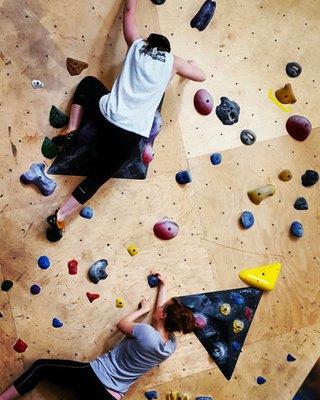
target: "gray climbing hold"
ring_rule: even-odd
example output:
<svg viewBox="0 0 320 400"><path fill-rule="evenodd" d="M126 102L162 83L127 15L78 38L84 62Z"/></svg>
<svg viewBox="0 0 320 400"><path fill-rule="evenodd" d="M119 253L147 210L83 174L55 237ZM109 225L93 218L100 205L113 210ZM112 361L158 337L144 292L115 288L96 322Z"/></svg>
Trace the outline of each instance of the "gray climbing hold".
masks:
<svg viewBox="0 0 320 400"><path fill-rule="evenodd" d="M301 197L297 198L297 199L294 204L294 208L297 210L308 210L308 205L307 201L304 197Z"/></svg>
<svg viewBox="0 0 320 400"><path fill-rule="evenodd" d="M44 88L44 83L42 81L34 79L35 80L32 80L31 84L34 89Z"/></svg>
<svg viewBox="0 0 320 400"><path fill-rule="evenodd" d="M302 68L301 65L295 62L291 62L286 65L286 72L289 77L294 78L298 77L301 73L302 72Z"/></svg>
<svg viewBox="0 0 320 400"><path fill-rule="evenodd" d="M103 280L107 278L108 276L107 272L105 270L108 264L107 260L103 259L96 261L90 268L88 274L91 281L96 284L101 280Z"/></svg>
<svg viewBox="0 0 320 400"><path fill-rule="evenodd" d="M45 167L45 164L39 163L34 163L30 166L29 170L21 175L20 178L21 183L26 184L33 184L37 186L40 191L42 195L47 196L51 195L55 191L57 184L51 179L47 177L44 171Z"/></svg>
<svg viewBox="0 0 320 400"><path fill-rule="evenodd" d="M221 103L220 105L216 107L216 114L221 121L224 125L233 125L233 124L238 122L239 119L240 109L239 105L235 102L230 100L226 97L221 97Z"/></svg>
<svg viewBox="0 0 320 400"><path fill-rule="evenodd" d="M249 130L243 130L240 135L241 142L246 145L250 145L254 144L256 140L256 136L255 133Z"/></svg>

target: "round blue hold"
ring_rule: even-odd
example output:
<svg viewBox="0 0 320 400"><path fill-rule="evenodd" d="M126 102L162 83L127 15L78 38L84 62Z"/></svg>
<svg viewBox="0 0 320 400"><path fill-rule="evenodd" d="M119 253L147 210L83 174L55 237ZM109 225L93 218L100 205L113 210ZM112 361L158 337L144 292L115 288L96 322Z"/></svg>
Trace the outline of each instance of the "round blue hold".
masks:
<svg viewBox="0 0 320 400"><path fill-rule="evenodd" d="M182 170L176 174L175 178L177 182L177 183L182 184L186 184L192 182L192 179L190 171L186 170Z"/></svg>
<svg viewBox="0 0 320 400"><path fill-rule="evenodd" d="M52 326L55 328L59 328L63 326L63 322L61 321L57 318L53 318L52 322Z"/></svg>
<svg viewBox="0 0 320 400"><path fill-rule="evenodd" d="M48 257L46 256L40 256L38 260L38 266L42 269L48 269L50 266L50 261Z"/></svg>
<svg viewBox="0 0 320 400"><path fill-rule="evenodd" d="M36 295L40 293L41 289L41 287L39 285L35 284L30 287L30 292L34 295Z"/></svg>
<svg viewBox="0 0 320 400"><path fill-rule="evenodd" d="M243 296L236 292L232 292L230 295L231 299L238 305L240 305L244 304L245 300Z"/></svg>
<svg viewBox="0 0 320 400"><path fill-rule="evenodd" d="M287 360L288 362L292 362L296 361L296 359L293 355L289 354L287 356Z"/></svg>
<svg viewBox="0 0 320 400"><path fill-rule="evenodd" d="M259 385L261 385L265 383L266 381L266 379L264 377L260 376L256 378L256 380Z"/></svg>
<svg viewBox="0 0 320 400"><path fill-rule="evenodd" d="M212 400L214 399L210 396L200 396L196 397L196 400Z"/></svg>
<svg viewBox="0 0 320 400"><path fill-rule="evenodd" d="M212 154L210 158L211 162L213 165L217 165L221 163L222 161L222 157L220 153L216 153Z"/></svg>
<svg viewBox="0 0 320 400"><path fill-rule="evenodd" d="M145 397L149 400L157 399L158 398L158 394L157 391L153 390L145 392Z"/></svg>
<svg viewBox="0 0 320 400"><path fill-rule="evenodd" d="M301 223L297 221L294 221L291 225L291 232L293 236L298 237L302 237L304 233L303 227Z"/></svg>
<svg viewBox="0 0 320 400"><path fill-rule="evenodd" d="M90 207L85 207L81 209L80 214L83 218L90 219L93 217L93 209Z"/></svg>
<svg viewBox="0 0 320 400"><path fill-rule="evenodd" d="M235 351L235 353L239 351L241 347L239 342L235 341L233 341L232 344L232 349L234 353Z"/></svg>
<svg viewBox="0 0 320 400"><path fill-rule="evenodd" d="M251 228L254 224L254 217L252 213L248 211L244 211L241 215L240 220L241 223L244 228L247 229Z"/></svg>
<svg viewBox="0 0 320 400"><path fill-rule="evenodd" d="M149 275L148 278L148 283L151 288L153 288L157 286L158 286L159 282L159 278L155 275Z"/></svg>

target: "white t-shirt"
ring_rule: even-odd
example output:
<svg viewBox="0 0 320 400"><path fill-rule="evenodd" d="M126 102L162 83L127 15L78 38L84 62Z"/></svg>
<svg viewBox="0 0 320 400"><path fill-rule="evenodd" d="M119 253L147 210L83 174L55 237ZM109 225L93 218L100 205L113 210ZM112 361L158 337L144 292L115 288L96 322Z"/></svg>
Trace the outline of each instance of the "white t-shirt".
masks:
<svg viewBox="0 0 320 400"><path fill-rule="evenodd" d="M99 104L102 114L111 123L128 131L133 132L145 137L149 137L155 113L165 91L171 79L174 58L172 54L164 51L159 51L155 48L146 52L145 49L147 44L141 37L132 43L127 53L122 70L115 82L110 93L101 97Z"/></svg>

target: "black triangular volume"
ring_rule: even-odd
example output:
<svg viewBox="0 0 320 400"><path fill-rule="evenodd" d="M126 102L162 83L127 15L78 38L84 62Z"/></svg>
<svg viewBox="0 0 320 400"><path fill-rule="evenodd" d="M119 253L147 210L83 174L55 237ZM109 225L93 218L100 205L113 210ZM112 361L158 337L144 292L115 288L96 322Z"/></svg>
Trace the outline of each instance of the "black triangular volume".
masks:
<svg viewBox="0 0 320 400"><path fill-rule="evenodd" d="M246 288L204 293L179 297L180 301L186 306L191 309L196 318L198 328L194 332L199 340L217 365L225 377L230 381L239 356L262 295L262 291L254 288Z"/></svg>

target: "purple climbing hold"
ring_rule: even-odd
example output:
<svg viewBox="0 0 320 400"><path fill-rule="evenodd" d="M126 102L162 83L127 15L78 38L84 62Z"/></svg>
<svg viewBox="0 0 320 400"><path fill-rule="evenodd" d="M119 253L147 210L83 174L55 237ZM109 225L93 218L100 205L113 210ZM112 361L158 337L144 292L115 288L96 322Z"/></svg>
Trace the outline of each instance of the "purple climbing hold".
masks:
<svg viewBox="0 0 320 400"><path fill-rule="evenodd" d="M212 112L213 106L213 99L211 95L208 91L204 89L199 89L196 93L194 97L194 105L196 109L200 114L204 115L208 115Z"/></svg>
<svg viewBox="0 0 320 400"><path fill-rule="evenodd" d="M211 162L213 165L217 165L221 163L222 161L222 155L219 153L213 153L210 157Z"/></svg>
<svg viewBox="0 0 320 400"><path fill-rule="evenodd" d="M35 284L30 287L30 292L34 295L36 295L40 293L41 289L41 287L39 285Z"/></svg>
<svg viewBox="0 0 320 400"><path fill-rule="evenodd" d="M191 21L190 24L192 28L195 28L199 30L199 31L203 31L208 25L212 19L214 15L216 7L216 2L211 0L206 0L198 12Z"/></svg>
<svg viewBox="0 0 320 400"><path fill-rule="evenodd" d="M186 170L181 170L183 171L178 172L175 177L176 178L176 182L180 184L186 184L192 182L192 179L190 171Z"/></svg>
<svg viewBox="0 0 320 400"><path fill-rule="evenodd" d="M43 196L48 196L52 194L56 188L57 184L51 179L47 177L44 171L46 165L42 163L34 163L30 166L29 170L21 175L20 178L21 183L26 184L35 184L38 188Z"/></svg>
<svg viewBox="0 0 320 400"><path fill-rule="evenodd" d="M177 235L179 231L179 227L178 224L172 221L168 220L162 220L155 224L153 228L154 234L160 239L164 240L168 240L173 238Z"/></svg>
<svg viewBox="0 0 320 400"><path fill-rule="evenodd" d="M152 274L148 276L148 283L151 288L153 288L157 286L158 286L159 282L159 279L157 275L154 275Z"/></svg>
<svg viewBox="0 0 320 400"><path fill-rule="evenodd" d="M203 329L207 324L207 319L204 315L200 314L196 314L194 315L195 319L195 328L198 329Z"/></svg>
<svg viewBox="0 0 320 400"><path fill-rule="evenodd" d="M220 105L216 107L216 114L220 120L224 125L233 125L233 124L238 122L239 119L240 109L239 105L235 102L230 100L226 97L221 97L221 103Z"/></svg>
<svg viewBox="0 0 320 400"><path fill-rule="evenodd" d="M53 318L52 322L52 326L55 328L59 328L63 326L63 322L61 321L57 318Z"/></svg>
<svg viewBox="0 0 320 400"><path fill-rule="evenodd" d="M161 114L159 110L157 110L154 118L153 123L148 140L149 141L154 141L154 140L158 135L160 132L162 126L163 120Z"/></svg>
<svg viewBox="0 0 320 400"><path fill-rule="evenodd" d="M303 141L307 139L311 132L312 128L310 121L306 118L302 116L297 115L293 115L287 120L286 127L288 134L295 139L299 141Z"/></svg>
<svg viewBox="0 0 320 400"><path fill-rule="evenodd" d="M293 355L289 354L287 356L287 360L288 362L292 362L296 361L296 359Z"/></svg>
<svg viewBox="0 0 320 400"><path fill-rule="evenodd" d="M38 260L38 266L42 269L48 269L50 266L50 261L48 257L46 256L40 256Z"/></svg>
<svg viewBox="0 0 320 400"><path fill-rule="evenodd" d="M84 218L88 219L92 219L93 215L93 209L90 207L85 207L83 208L82 208L80 212L80 216L82 216Z"/></svg>
<svg viewBox="0 0 320 400"><path fill-rule="evenodd" d="M265 378L261 376L258 376L256 380L259 385L261 385L265 383L266 382L266 378Z"/></svg>

